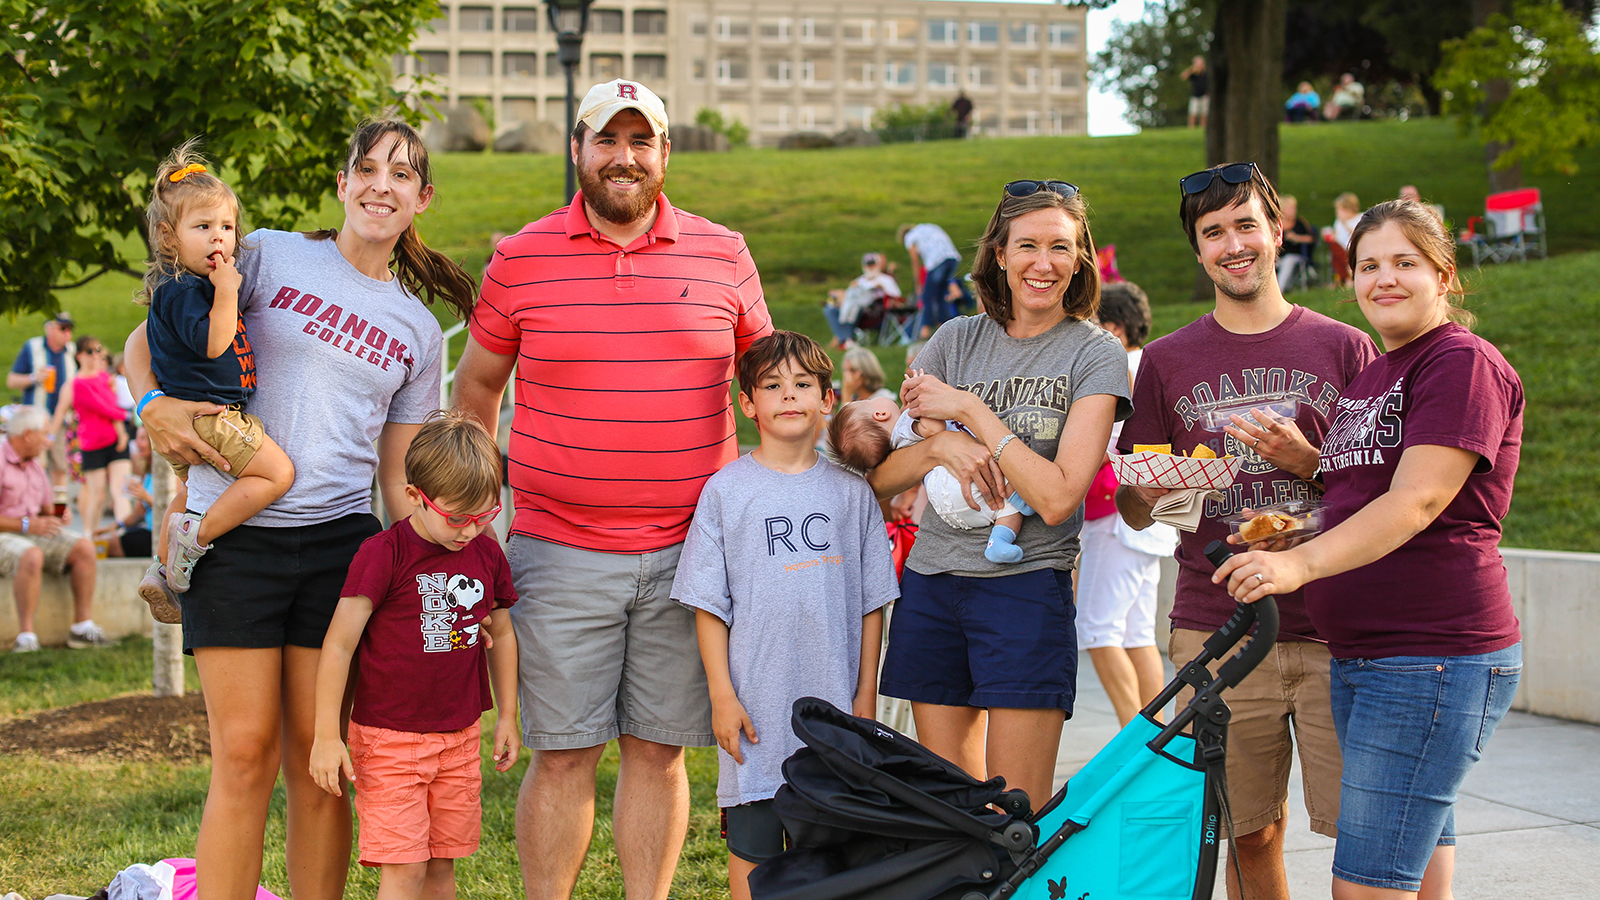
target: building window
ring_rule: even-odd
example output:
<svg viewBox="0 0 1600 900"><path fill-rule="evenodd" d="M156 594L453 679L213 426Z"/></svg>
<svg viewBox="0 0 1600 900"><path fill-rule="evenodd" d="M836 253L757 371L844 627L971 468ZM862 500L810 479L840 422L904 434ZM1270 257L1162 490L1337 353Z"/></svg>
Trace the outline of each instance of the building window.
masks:
<svg viewBox="0 0 1600 900"><path fill-rule="evenodd" d="M747 57L741 56L729 56L717 60L716 81L720 84L730 84L747 82L749 78L749 61Z"/></svg>
<svg viewBox="0 0 1600 900"><path fill-rule="evenodd" d="M908 88L915 85L917 68L916 63L912 62L887 62L884 68L884 82L886 86Z"/></svg>
<svg viewBox="0 0 1600 900"><path fill-rule="evenodd" d="M718 16L716 22L716 31L718 39L727 40L747 40L750 36L750 22L745 19L726 16Z"/></svg>
<svg viewBox="0 0 1600 900"><path fill-rule="evenodd" d="M646 55L636 54L633 58L633 79L638 80L652 80L659 81L665 79L667 68L666 56L661 55Z"/></svg>
<svg viewBox="0 0 1600 900"><path fill-rule="evenodd" d="M834 23L830 21L820 21L813 19L802 19L800 25L800 40L807 42L829 42L833 40L834 34Z"/></svg>
<svg viewBox="0 0 1600 900"><path fill-rule="evenodd" d="M956 86L956 66L950 63L938 62L929 62L927 66L927 82L929 87L936 88L950 88Z"/></svg>
<svg viewBox="0 0 1600 900"><path fill-rule="evenodd" d="M486 7L472 7L462 6L458 12L458 30L462 32L492 32L494 28L494 17L492 8Z"/></svg>
<svg viewBox="0 0 1600 900"><path fill-rule="evenodd" d="M459 52L458 57L458 65L457 74L462 77L488 77L492 75L492 54L481 52Z"/></svg>
<svg viewBox="0 0 1600 900"><path fill-rule="evenodd" d="M937 45L953 45L957 43L958 24L955 20L943 19L929 19L928 24L928 39L930 44Z"/></svg>
<svg viewBox="0 0 1600 900"><path fill-rule="evenodd" d="M787 105L762 103L759 109L759 126L762 130L773 131L788 131L791 127L792 108Z"/></svg>
<svg viewBox="0 0 1600 900"><path fill-rule="evenodd" d="M448 8L441 5L438 11L438 15L427 22L423 27L427 30L434 33L448 33L450 30L450 13Z"/></svg>
<svg viewBox="0 0 1600 900"><path fill-rule="evenodd" d="M563 67L559 61L558 53L551 52L545 54L545 62L544 71L546 77L558 77L563 75L564 71Z"/></svg>
<svg viewBox="0 0 1600 900"><path fill-rule="evenodd" d="M993 65L980 64L969 67L968 78L968 85L975 89L992 89L997 87L998 81L996 69Z"/></svg>
<svg viewBox="0 0 1600 900"><path fill-rule="evenodd" d="M841 38L844 42L861 44L874 42L875 22L871 20L852 19L842 22L840 28Z"/></svg>
<svg viewBox="0 0 1600 900"><path fill-rule="evenodd" d="M1056 23L1049 26L1049 40L1051 48L1064 49L1075 49L1078 45L1079 31L1077 26L1073 25Z"/></svg>
<svg viewBox="0 0 1600 900"><path fill-rule="evenodd" d="M1011 63L1009 71L1009 84L1014 87L1037 90L1039 86L1039 69L1035 66L1030 66L1018 63Z"/></svg>
<svg viewBox="0 0 1600 900"><path fill-rule="evenodd" d="M829 57L819 57L805 60L801 64L801 72L800 79L802 84L807 85L827 86L831 84L834 78L833 59Z"/></svg>
<svg viewBox="0 0 1600 900"><path fill-rule="evenodd" d="M705 82L707 75L707 61L703 58L696 58L691 60L690 73L691 80L697 82Z"/></svg>
<svg viewBox="0 0 1600 900"><path fill-rule="evenodd" d="M590 59L590 76L603 82L623 77L623 57L619 54L591 54Z"/></svg>
<svg viewBox="0 0 1600 900"><path fill-rule="evenodd" d="M636 10L633 15L633 34L638 35L666 35L667 13L661 10Z"/></svg>
<svg viewBox="0 0 1600 900"><path fill-rule="evenodd" d="M515 98L507 97L502 100L502 120L509 122L516 122L532 124L538 121L537 112L538 102L533 98Z"/></svg>
<svg viewBox="0 0 1600 900"><path fill-rule="evenodd" d="M502 58L502 73L505 77L513 79L531 79L537 76L538 60L538 53L503 53Z"/></svg>
<svg viewBox="0 0 1600 900"><path fill-rule="evenodd" d="M999 38L999 23L995 21L973 21L968 24L968 43L977 46L994 46L998 44Z"/></svg>
<svg viewBox="0 0 1600 900"><path fill-rule="evenodd" d="M884 41L893 44L916 44L918 30L917 19L907 17L887 19L884 23Z"/></svg>
<svg viewBox="0 0 1600 900"><path fill-rule="evenodd" d="M690 34L694 37L706 37L709 32L709 22L704 14L697 13L691 14L690 21Z"/></svg>
<svg viewBox="0 0 1600 900"><path fill-rule="evenodd" d="M424 74L439 75L447 75L449 71L449 53L442 51L424 51L417 54L419 61L419 71Z"/></svg>
<svg viewBox="0 0 1600 900"><path fill-rule="evenodd" d="M397 77L406 75L408 70L408 62L409 56L404 53L394 54L392 61L392 68L393 74Z"/></svg>
<svg viewBox="0 0 1600 900"><path fill-rule="evenodd" d="M847 85L854 87L870 86L876 83L876 74L879 68L872 60L858 57L854 57L846 60L844 71L847 73Z"/></svg>
<svg viewBox="0 0 1600 900"><path fill-rule="evenodd" d="M792 63L788 60L770 60L765 63L764 83L782 85L789 85L792 81Z"/></svg>
<svg viewBox="0 0 1600 900"><path fill-rule="evenodd" d="M763 19L760 23L760 37L765 41L780 41L787 42L791 40L791 20L787 18Z"/></svg>
<svg viewBox="0 0 1600 900"><path fill-rule="evenodd" d="M1065 90L1069 91L1078 89L1080 85L1080 78L1078 72L1069 69L1059 68L1052 68L1050 74L1050 89L1055 90Z"/></svg>
<svg viewBox="0 0 1600 900"><path fill-rule="evenodd" d="M503 11L503 31L510 33L536 33L539 29L540 10L536 8L506 7Z"/></svg>
<svg viewBox="0 0 1600 900"><path fill-rule="evenodd" d="M841 111L843 127L852 128L871 129L874 110L871 106L859 105L844 105Z"/></svg>
<svg viewBox="0 0 1600 900"><path fill-rule="evenodd" d="M592 10L590 30L596 34L624 34L624 14L622 10L606 9L604 10Z"/></svg>
<svg viewBox="0 0 1600 900"><path fill-rule="evenodd" d="M1038 25L1034 23L1010 23L1008 27L1008 35L1009 43L1013 46L1033 48L1037 45L1038 33Z"/></svg>

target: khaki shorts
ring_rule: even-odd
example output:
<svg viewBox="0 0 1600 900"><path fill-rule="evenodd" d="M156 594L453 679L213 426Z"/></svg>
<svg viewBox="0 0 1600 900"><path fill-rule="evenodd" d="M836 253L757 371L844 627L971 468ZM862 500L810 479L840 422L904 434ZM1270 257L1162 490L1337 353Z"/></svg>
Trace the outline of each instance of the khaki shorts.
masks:
<svg viewBox="0 0 1600 900"><path fill-rule="evenodd" d="M1313 832L1336 838L1341 770L1341 755L1332 716L1330 694L1331 657L1325 644L1313 642L1283 642L1237 687L1222 694L1232 712L1226 741L1228 793L1236 834L1252 834L1287 814L1288 783L1294 750L1298 748L1307 810ZM1198 655L1209 632L1174 628L1169 645L1169 657L1180 667ZM1180 709L1194 694L1187 688L1176 698ZM1208 668L1214 673L1220 664L1213 662Z"/></svg>
<svg viewBox="0 0 1600 900"><path fill-rule="evenodd" d="M521 535L513 535L506 550L519 600L510 611L519 649L519 696L524 745L536 749L577 749L601 745L623 734L671 746L709 746L715 743L707 682L698 649L694 612L669 598L682 544L643 554L612 554L577 549Z"/></svg>
<svg viewBox="0 0 1600 900"><path fill-rule="evenodd" d="M230 465L229 474L237 478L249 464L267 438L260 419L231 406L219 414L195 417L194 422L196 433L208 444L217 450ZM177 478L186 480L189 468L188 464L176 463L173 468Z"/></svg>
<svg viewBox="0 0 1600 900"><path fill-rule="evenodd" d="M43 573L59 575L66 573L68 557L74 547L84 536L77 532L64 529L53 536L25 535L14 533L0 533L0 577L9 577L14 575L21 557L29 548L38 547L44 554Z"/></svg>

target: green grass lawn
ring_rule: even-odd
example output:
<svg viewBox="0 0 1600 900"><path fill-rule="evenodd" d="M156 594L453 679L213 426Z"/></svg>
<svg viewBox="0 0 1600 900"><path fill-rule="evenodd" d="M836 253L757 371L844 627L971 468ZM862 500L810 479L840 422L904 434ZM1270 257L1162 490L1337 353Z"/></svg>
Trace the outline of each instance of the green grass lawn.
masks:
<svg viewBox="0 0 1600 900"><path fill-rule="evenodd" d="M210 763L135 762L45 758L34 754L7 754L0 761L0 889L35 899L56 892L87 895L108 884L118 870L132 863L192 855L206 794ZM149 639L131 639L112 649L93 653L59 650L23 655L0 653L0 720L43 709L149 690L151 647ZM523 895L515 848L513 823L517 789L527 765L525 756L509 773L497 773L488 759L493 715L485 716L483 835L480 851L457 866L461 897L519 900ZM692 810L689 835L671 894L684 900L726 896L725 847L719 837L715 799L716 759L713 749L689 750ZM611 797L618 772L614 743L600 764L595 840L576 895L584 900L620 900L623 894L610 832ZM280 781L269 814L263 883L280 897L289 897L283 857L283 793ZM356 898L376 895L377 872L352 863L348 893ZM199 690L191 660L188 666L190 690Z"/></svg>
<svg viewBox="0 0 1600 900"><path fill-rule="evenodd" d="M727 154L676 154L666 189L675 204L745 233L756 260L776 324L827 339L819 304L826 288L841 286L858 271L859 255L870 248L907 264L892 235L900 222L938 221L963 248L971 247L992 213L1001 183L1019 177L1060 176L1083 186L1097 242L1116 244L1121 272L1146 289L1155 305L1158 336L1202 313L1208 305L1189 303L1196 264L1176 220L1176 179L1203 164L1201 136L1175 128L1116 138L1047 138L940 142L805 152L742 150ZM1581 176L1530 176L1528 183L1543 188L1554 261L1489 268L1473 280L1482 333L1498 344L1523 376L1528 395L1527 446L1506 539L1508 546L1600 551L1600 497L1591 488L1593 393L1578 382L1577 365L1600 341L1600 254L1600 177L1600 147L1580 153ZM1481 148L1443 120L1338 123L1282 129L1283 189L1300 197L1302 213L1316 226L1330 223L1332 197L1351 189L1367 204L1392 196L1402 183L1415 183L1457 223L1481 208L1485 187ZM563 161L555 156L450 154L436 158L437 197L420 225L427 240L478 273L486 260L493 231L512 231L562 204ZM110 274L58 298L88 332L116 346L143 315L129 300L136 281ZM0 321L0 358L12 359L21 341L39 331L39 315ZM1311 291L1293 299L1362 326L1359 314L1329 291ZM903 350L878 351L894 386L904 366ZM341 212L331 201L311 225L337 224ZM741 442L754 443L754 428L740 417ZM141 256L130 241L129 259Z"/></svg>

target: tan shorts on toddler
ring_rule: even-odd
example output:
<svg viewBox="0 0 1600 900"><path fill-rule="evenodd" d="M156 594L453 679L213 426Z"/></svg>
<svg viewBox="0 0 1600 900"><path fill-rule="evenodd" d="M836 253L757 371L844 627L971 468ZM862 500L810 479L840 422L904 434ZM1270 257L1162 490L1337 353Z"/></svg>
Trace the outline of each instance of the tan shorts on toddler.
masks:
<svg viewBox="0 0 1600 900"><path fill-rule="evenodd" d="M230 466L228 474L237 477L249 464L267 438L261 420L231 405L222 412L213 415L199 416L194 419L194 427L200 438L220 453ZM172 466L178 478L186 480L189 468L188 464L176 463Z"/></svg>

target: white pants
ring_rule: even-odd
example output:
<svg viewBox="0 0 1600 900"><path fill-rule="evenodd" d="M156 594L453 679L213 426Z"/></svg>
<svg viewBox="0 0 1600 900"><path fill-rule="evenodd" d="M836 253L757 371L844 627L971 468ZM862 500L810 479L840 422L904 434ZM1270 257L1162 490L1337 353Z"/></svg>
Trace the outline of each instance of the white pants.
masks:
<svg viewBox="0 0 1600 900"><path fill-rule="evenodd" d="M1115 534L1116 513L1085 522L1080 533L1081 552L1077 599L1076 626L1080 650L1102 647L1138 648L1155 645L1154 622L1160 557L1125 547Z"/></svg>

